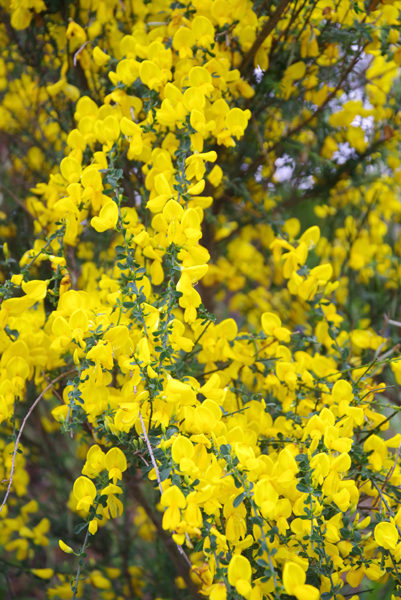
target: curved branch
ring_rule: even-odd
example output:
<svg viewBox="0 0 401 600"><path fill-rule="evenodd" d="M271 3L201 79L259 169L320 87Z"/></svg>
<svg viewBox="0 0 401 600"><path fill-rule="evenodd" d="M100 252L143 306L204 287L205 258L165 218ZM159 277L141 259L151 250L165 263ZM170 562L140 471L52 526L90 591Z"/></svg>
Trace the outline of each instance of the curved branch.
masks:
<svg viewBox="0 0 401 600"><path fill-rule="evenodd" d="M4 507L10 493L11 488L15 469L15 465L16 457L18 451L18 447L22 433L27 422L34 409L44 395L56 382L70 374L76 372L76 368L65 373L64 373L53 380L42 392L34 402L30 408L21 425L15 444L10 475L9 482L7 489L6 494L0 508L0 514Z"/></svg>

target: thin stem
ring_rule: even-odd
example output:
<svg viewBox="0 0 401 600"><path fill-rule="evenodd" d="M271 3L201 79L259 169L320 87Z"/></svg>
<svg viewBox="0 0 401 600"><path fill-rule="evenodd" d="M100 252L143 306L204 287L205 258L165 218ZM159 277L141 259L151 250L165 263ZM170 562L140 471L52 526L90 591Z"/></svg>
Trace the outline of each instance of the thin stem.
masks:
<svg viewBox="0 0 401 600"><path fill-rule="evenodd" d="M384 504L390 516L394 516L394 512L388 504L386 500L382 491L374 480L371 481L371 482L378 492L380 496L381 500ZM395 525L399 534L401 535L401 531L398 525L395 522Z"/></svg>
<svg viewBox="0 0 401 600"><path fill-rule="evenodd" d="M380 429L385 423L389 421L397 414L398 414L398 409L397 409L387 418L383 421L376 427L371 430L373 431L370 431L368 435L367 435L358 442L361 443L367 440L370 436L374 434L374 432Z"/></svg>
<svg viewBox="0 0 401 600"><path fill-rule="evenodd" d="M82 558L80 558L76 576L75 585L73 591L73 595L72 600L75 600L77 591L78 589L78 584L82 566L81 563ZM81 557L85 552L85 550L88 542L89 536L89 523L88 525L84 542L81 552Z"/></svg>
<svg viewBox="0 0 401 600"><path fill-rule="evenodd" d="M196 352L195 348L196 346L199 342L202 337L206 332L212 321L209 321L203 330L194 343L194 348L192 351L185 355L185 356L183 359L184 362L188 360L188 358L191 358Z"/></svg>

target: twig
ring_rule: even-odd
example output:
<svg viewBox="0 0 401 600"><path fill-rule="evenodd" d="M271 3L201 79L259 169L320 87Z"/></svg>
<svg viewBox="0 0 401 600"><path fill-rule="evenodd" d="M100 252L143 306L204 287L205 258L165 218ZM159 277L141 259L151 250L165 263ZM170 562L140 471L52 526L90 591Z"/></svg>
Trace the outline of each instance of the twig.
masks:
<svg viewBox="0 0 401 600"><path fill-rule="evenodd" d="M385 318L390 325L395 325L393 326L401 327L401 322L390 319L385 314Z"/></svg>
<svg viewBox="0 0 401 600"><path fill-rule="evenodd" d="M274 338L273 340L266 344L264 346L257 350L258 351L254 354L254 358L261 352L273 344L276 340Z"/></svg>
<svg viewBox="0 0 401 600"><path fill-rule="evenodd" d="M398 412L398 410L395 410L392 414L383 421L381 422L375 427L364 437L360 440L359 439L359 444L361 444L364 442L383 426L383 425L391 420Z"/></svg>
<svg viewBox="0 0 401 600"><path fill-rule="evenodd" d="M87 44L91 43L89 40L85 42L74 55L73 62L74 67L75 67L77 63L77 59L78 57L84 49L85 48Z"/></svg>
<svg viewBox="0 0 401 600"><path fill-rule="evenodd" d="M149 466L149 464L141 453L142 452L137 451L132 454L137 455L143 460L143 461L148 468Z"/></svg>
<svg viewBox="0 0 401 600"><path fill-rule="evenodd" d="M80 559L77 571L75 582L75 584L73 588L73 595L72 600L75 600L78 589L78 585L82 567L83 566L81 563L81 559ZM89 523L88 525L81 554L84 554L88 543L89 537Z"/></svg>
<svg viewBox="0 0 401 600"><path fill-rule="evenodd" d="M359 591L358 590L358 595L360 595L366 593L371 592L376 590L376 588L370 588L370 589ZM343 594L344 598L346 598L351 597L355 595L355 592L354 592L347 594Z"/></svg>
<svg viewBox="0 0 401 600"><path fill-rule="evenodd" d="M295 127L288 130L286 134L273 144L268 150L269 152L274 151L277 147L302 129L322 112L330 101L335 98L338 91L346 80L348 76L351 72L362 54L362 49L361 52L356 56L354 58L336 86L328 95L323 103L311 114ZM249 175L257 170L263 163L264 155L257 157L249 167L245 173Z"/></svg>
<svg viewBox="0 0 401 600"><path fill-rule="evenodd" d="M390 516L394 517L394 513L390 506L388 504L381 489L380 488L374 480L372 480L372 484L376 489L379 493L380 499L384 504ZM396 522L395 525L399 534L400 535L401 535L401 531Z"/></svg>
<svg viewBox="0 0 401 600"><path fill-rule="evenodd" d="M398 351L400 347L400 344L396 344L394 347L383 354L377 357L377 360L381 360L385 359L393 354L393 353Z"/></svg>
<svg viewBox="0 0 401 600"><path fill-rule="evenodd" d="M51 386L51 388L53 392L59 400L63 403L63 399L58 392L54 387L52 382L50 382L49 378L46 376L44 372L42 374L44 378Z"/></svg>
<svg viewBox="0 0 401 600"><path fill-rule="evenodd" d="M193 350L184 356L183 361L184 362L193 356L196 352L195 348L196 346L199 342L202 337L206 332L212 321L209 321L208 323L203 330L194 343L194 345Z"/></svg>
<svg viewBox="0 0 401 600"><path fill-rule="evenodd" d="M163 493L163 488L161 482L160 474L158 468L153 452L148 436L146 430L141 412L142 411L139 411L139 415L143 432L147 446L151 459L152 464L155 470L156 476L158 483L159 489L162 496Z"/></svg>
<svg viewBox="0 0 401 600"><path fill-rule="evenodd" d="M11 490L15 468L15 464L18 447L21 436L28 419L36 406L47 391L52 388L53 384L70 374L76 372L76 369L73 369L59 376L52 381L42 392L34 402L30 408L21 425L17 438L15 442L15 446L13 455L11 468L9 482L5 496L0 508L0 514L4 507ZM3 480L2 483L6 481L8 480Z"/></svg>
<svg viewBox="0 0 401 600"><path fill-rule="evenodd" d="M355 383L355 387L356 387L365 375L366 373L370 371L370 370L378 360L378 356L375 356L374 360L369 364L367 368Z"/></svg>
<svg viewBox="0 0 401 600"><path fill-rule="evenodd" d="M384 492L385 487L393 474L395 470L401 451L401 442L398 448L396 455L394 464L387 474L385 479L381 488L382 492ZM379 497L378 495L372 505L372 508L374 508L378 501Z"/></svg>
<svg viewBox="0 0 401 600"><path fill-rule="evenodd" d="M160 475L156 461L153 452L146 430L141 412L140 410L139 415L143 432L147 446L151 459L152 464L155 470L156 476L158 483L159 489L162 496L163 490ZM188 565L192 570L193 565L181 546L177 543L176 545L179 552L183 557L186 561Z"/></svg>

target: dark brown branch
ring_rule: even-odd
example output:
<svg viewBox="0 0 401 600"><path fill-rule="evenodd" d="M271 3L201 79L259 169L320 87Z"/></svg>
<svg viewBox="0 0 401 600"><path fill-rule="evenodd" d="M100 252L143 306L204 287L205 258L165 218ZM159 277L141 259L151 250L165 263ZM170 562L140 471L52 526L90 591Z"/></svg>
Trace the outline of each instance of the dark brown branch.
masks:
<svg viewBox="0 0 401 600"><path fill-rule="evenodd" d="M22 209L34 220L36 219L35 215L33 215L27 207L12 191L7 188L4 184L0 183L0 189L1 189L6 192L13 201Z"/></svg>
<svg viewBox="0 0 401 600"><path fill-rule="evenodd" d="M349 75L360 58L363 51L363 48L357 54L341 77L340 80L332 92L330 92L324 102L310 115L295 127L289 130L286 135L279 139L272 147L268 148L268 152L274 151L282 142L290 138L301 130L324 110L329 102L334 99L337 93L346 80ZM255 159L246 172L246 175L253 173L263 164L265 158L264 154Z"/></svg>
<svg viewBox="0 0 401 600"><path fill-rule="evenodd" d="M280 0L280 1L275 11L269 20L265 23L251 48L248 52L244 57L240 67L240 71L242 76L246 70L253 59L256 53L265 40L270 34L274 29L283 13L289 4L291 0Z"/></svg>

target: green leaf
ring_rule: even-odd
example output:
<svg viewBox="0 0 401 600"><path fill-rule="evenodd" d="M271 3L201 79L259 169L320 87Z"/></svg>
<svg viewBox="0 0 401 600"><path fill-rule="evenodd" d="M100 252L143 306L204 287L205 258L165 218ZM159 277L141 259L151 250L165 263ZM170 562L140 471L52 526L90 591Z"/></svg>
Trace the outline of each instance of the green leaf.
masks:
<svg viewBox="0 0 401 600"><path fill-rule="evenodd" d="M88 523L87 522L83 522L75 527L74 532L76 534L78 534L88 527Z"/></svg>
<svg viewBox="0 0 401 600"><path fill-rule="evenodd" d="M242 503L246 496L245 492L243 492L236 497L233 502L233 507L236 508Z"/></svg>

